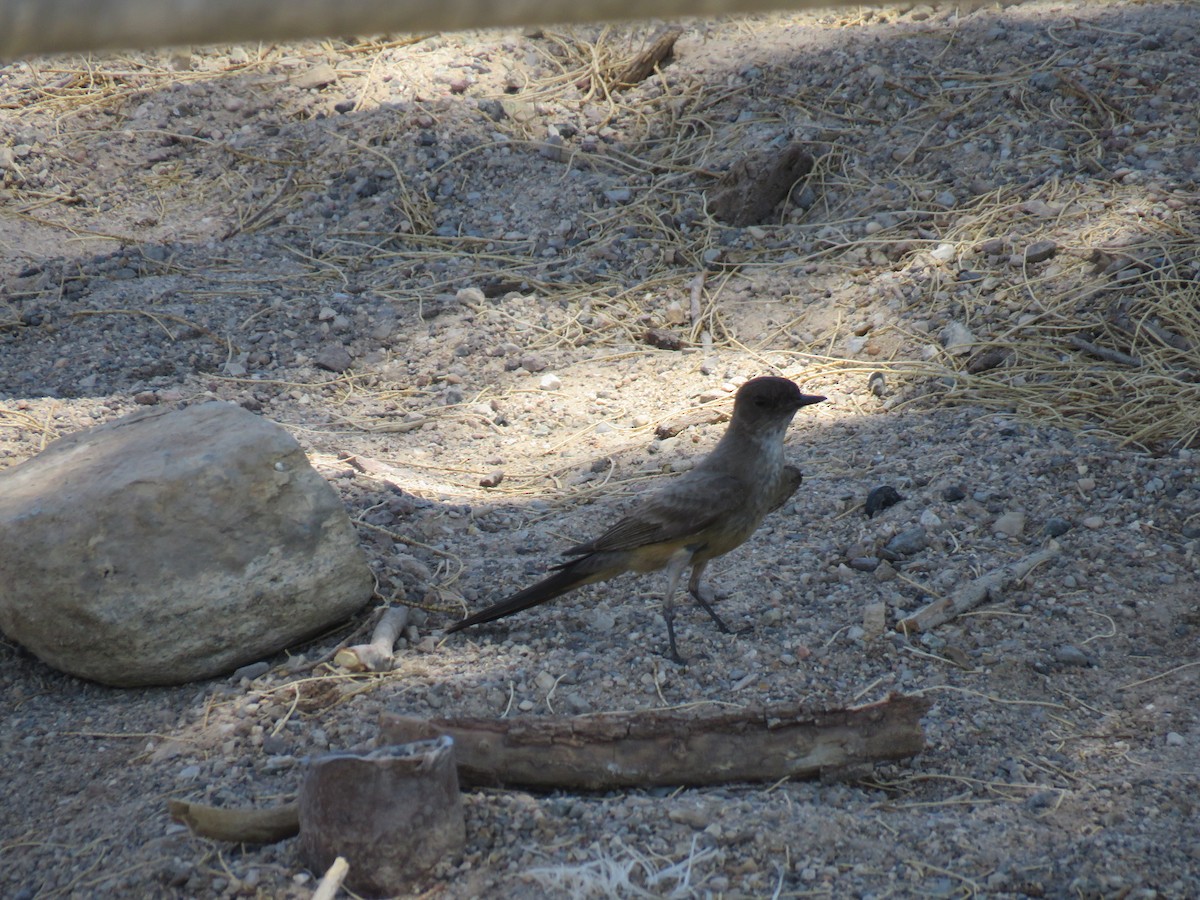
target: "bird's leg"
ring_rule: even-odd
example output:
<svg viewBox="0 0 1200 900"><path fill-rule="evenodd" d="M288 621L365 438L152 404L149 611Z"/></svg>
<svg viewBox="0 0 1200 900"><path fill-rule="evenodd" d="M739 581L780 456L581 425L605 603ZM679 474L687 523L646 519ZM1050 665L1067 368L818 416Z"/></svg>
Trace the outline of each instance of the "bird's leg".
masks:
<svg viewBox="0 0 1200 900"><path fill-rule="evenodd" d="M674 629L674 599L682 573L691 561L692 551L682 547L670 558L666 567L669 579L668 586L663 599L663 616L666 623L669 644L667 658L679 665L685 665L687 661L678 654Z"/></svg>
<svg viewBox="0 0 1200 900"><path fill-rule="evenodd" d="M689 593L701 608L705 610L722 633L739 635L749 633L752 629L752 625L736 630L727 625L711 605L715 600L715 593L707 583L703 582L702 577L707 561L694 565L689 584Z"/></svg>

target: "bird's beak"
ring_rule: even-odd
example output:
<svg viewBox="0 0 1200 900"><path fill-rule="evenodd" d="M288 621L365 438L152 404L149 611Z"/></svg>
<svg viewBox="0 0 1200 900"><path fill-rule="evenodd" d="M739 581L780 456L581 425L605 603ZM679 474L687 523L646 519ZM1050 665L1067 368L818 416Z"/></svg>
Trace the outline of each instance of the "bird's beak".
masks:
<svg viewBox="0 0 1200 900"><path fill-rule="evenodd" d="M797 408L825 401L827 398L823 396L813 395L807 395L801 394L797 402Z"/></svg>

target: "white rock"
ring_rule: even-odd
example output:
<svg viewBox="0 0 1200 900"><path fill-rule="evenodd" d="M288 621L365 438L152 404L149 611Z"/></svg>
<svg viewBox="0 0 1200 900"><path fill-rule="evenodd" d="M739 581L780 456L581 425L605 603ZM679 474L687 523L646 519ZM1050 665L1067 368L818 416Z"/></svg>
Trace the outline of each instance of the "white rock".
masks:
<svg viewBox="0 0 1200 900"><path fill-rule="evenodd" d="M178 410L157 407L57 440L37 456L0 473L0 567L6 587L0 594L0 629L54 668L116 686L171 684L225 674L324 630L359 609L370 597L373 579L339 497L310 465L301 447L284 429L233 404L213 402Z"/></svg>

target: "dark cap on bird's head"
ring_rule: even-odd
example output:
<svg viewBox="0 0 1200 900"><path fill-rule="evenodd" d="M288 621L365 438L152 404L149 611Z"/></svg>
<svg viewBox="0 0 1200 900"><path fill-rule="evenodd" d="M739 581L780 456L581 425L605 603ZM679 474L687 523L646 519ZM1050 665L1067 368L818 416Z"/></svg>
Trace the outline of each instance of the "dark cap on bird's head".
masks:
<svg viewBox="0 0 1200 900"><path fill-rule="evenodd" d="M734 417L750 415L794 414L799 408L827 400L824 396L803 394L795 383L788 379L775 376L762 376L747 381L738 390L735 398Z"/></svg>

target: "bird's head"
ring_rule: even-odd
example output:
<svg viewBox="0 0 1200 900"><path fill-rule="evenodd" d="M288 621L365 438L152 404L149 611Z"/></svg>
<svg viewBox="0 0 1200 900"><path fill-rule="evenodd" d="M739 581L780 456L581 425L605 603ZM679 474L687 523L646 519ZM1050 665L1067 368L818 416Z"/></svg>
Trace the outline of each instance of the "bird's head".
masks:
<svg viewBox="0 0 1200 900"><path fill-rule="evenodd" d="M774 376L764 376L749 380L740 387L735 397L734 418L749 421L764 419L782 419L789 421L797 410L804 406L827 400L822 396L804 394L795 383L788 379Z"/></svg>

